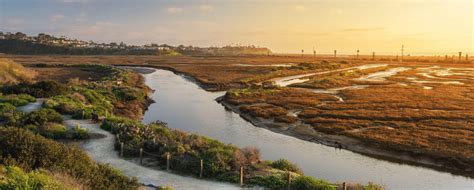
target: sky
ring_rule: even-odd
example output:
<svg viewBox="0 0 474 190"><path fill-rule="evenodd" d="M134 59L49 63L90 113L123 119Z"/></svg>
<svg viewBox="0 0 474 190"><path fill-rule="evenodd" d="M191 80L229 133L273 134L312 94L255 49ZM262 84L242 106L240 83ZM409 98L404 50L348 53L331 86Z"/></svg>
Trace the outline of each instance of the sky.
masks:
<svg viewBox="0 0 474 190"><path fill-rule="evenodd" d="M342 54L352 54L357 50L370 55L373 50L379 54L399 54L402 43L405 47L405 52L414 54L439 54L459 52L474 52L474 0L211 0L205 1L187 0L0 0L0 32L21 32L33 35L44 33L100 42L123 42L138 45L153 43L175 45L212 46L221 46L235 44L264 46L277 53L299 53L303 48L306 53L312 53L314 47L318 53L329 53L335 50Z"/></svg>

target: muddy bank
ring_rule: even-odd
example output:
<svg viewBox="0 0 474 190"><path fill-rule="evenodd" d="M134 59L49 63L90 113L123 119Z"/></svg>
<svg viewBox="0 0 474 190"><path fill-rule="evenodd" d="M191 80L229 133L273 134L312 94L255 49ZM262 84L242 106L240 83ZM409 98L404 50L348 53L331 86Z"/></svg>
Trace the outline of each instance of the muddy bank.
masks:
<svg viewBox="0 0 474 190"><path fill-rule="evenodd" d="M431 155L418 151L395 150L380 146L375 143L364 142L352 137L337 135L332 135L319 132L315 130L310 126L299 121L293 124L281 123L270 120L256 118L246 113L241 112L238 107L226 102L224 96L220 96L215 100L226 108L226 109L238 114L244 119L253 124L254 126L267 129L279 133L295 137L304 140L321 144L339 149L345 149L357 153L372 157L402 164L407 164L426 167L440 171L447 172L458 175L474 178L474 169L471 163L461 161L450 158L435 156L437 155Z"/></svg>

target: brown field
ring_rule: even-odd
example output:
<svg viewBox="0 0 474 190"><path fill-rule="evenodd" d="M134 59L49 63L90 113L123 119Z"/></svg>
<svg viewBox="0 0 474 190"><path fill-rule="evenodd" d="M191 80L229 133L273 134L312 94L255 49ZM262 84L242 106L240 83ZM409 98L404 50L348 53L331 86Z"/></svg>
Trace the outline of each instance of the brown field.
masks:
<svg viewBox="0 0 474 190"><path fill-rule="evenodd" d="M34 67L30 69L37 71L35 72L39 73L34 79L39 81L46 80L54 80L63 83L67 82L71 79L77 79L87 81L97 81L106 76L107 76L107 73L105 73L97 72L88 68L84 67Z"/></svg>
<svg viewBox="0 0 474 190"><path fill-rule="evenodd" d="M359 59L352 57L337 58L304 56L203 57L118 56L6 56L20 63L27 65L40 63L53 64L66 64L93 63L123 65L136 65L163 68L188 75L196 79L206 90L220 90L235 87L244 87L276 77L330 70L324 67L313 69L297 69L284 65L297 65L301 63L319 63L323 60L338 64L342 68L373 63L386 63L387 67L351 72L339 72L309 77L309 81L292 85L300 88L291 87L271 89L263 89L256 87L240 90L233 90L226 95L224 101L238 108L241 113L263 122L290 126L288 130L296 129L290 134L319 138L308 130L295 130L302 126L309 126L313 131L331 136L343 137L358 141L364 146L381 150L394 152L393 157L399 152L431 159L429 164L440 168L459 171L466 175L474 176L474 67L473 60L463 61L444 60L444 57L407 57L403 63L395 62L395 57L378 57L376 61L365 55ZM373 80L357 80L374 73L403 67L407 69ZM362 88L341 90L324 93L313 90L346 87L364 84ZM69 76L76 74L83 78L88 76L72 71ZM350 150L352 144L339 141ZM52 74L46 77L57 77Z"/></svg>
<svg viewBox="0 0 474 190"><path fill-rule="evenodd" d="M337 58L321 55L316 57L310 56L242 56L183 56L74 56L52 55L37 56L3 55L3 57L7 57L25 65L42 63L51 64L104 64L145 66L162 68L189 75L198 81L202 87L208 90L225 90L235 87L246 87L250 81L263 81L271 78L298 74L312 72L308 70L292 69L285 69L285 67L277 67L283 65L294 65L300 63L320 63L323 59L336 64L344 60L348 64L342 64L342 67L365 64L376 63L382 63L396 64L396 56L377 56L376 60L372 60L370 56L361 56L360 59L355 59L355 56L349 56ZM432 56L429 57L422 56L405 58L405 60L416 60L424 62L404 62L403 65L419 65L421 64L430 65L434 63L451 65L451 60L445 61L444 57ZM455 65L471 65L465 61L461 63L455 63ZM472 56L468 62L473 61Z"/></svg>
<svg viewBox="0 0 474 190"><path fill-rule="evenodd" d="M292 85L306 89L285 88L272 93L262 93L258 90L250 90L237 96L231 92L226 95L225 101L237 107L245 114L266 120L273 119L278 124L280 116L285 115L283 109L289 114L296 113L298 120L304 125L309 125L315 131L330 135L344 136L354 138L368 146L375 147L385 150L426 156L433 159L435 165L462 171L468 175L472 175L474 163L474 65L469 65L425 64L402 64L391 64L387 67L347 73L343 72L309 77L309 81ZM357 79L363 76L401 67L405 69L393 75L366 81ZM362 89L351 89L336 91L330 93L312 92L312 89L326 89L365 85ZM278 110L278 114L260 114L266 113L265 108L273 111ZM305 131L301 135L310 135ZM265 107L257 106L265 103ZM342 100L328 98L335 97Z"/></svg>

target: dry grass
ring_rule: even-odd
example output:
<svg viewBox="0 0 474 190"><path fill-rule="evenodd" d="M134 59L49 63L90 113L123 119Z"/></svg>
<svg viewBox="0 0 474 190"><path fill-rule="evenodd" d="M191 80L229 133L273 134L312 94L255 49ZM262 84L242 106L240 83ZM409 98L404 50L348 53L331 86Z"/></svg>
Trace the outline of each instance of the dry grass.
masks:
<svg viewBox="0 0 474 190"><path fill-rule="evenodd" d="M29 69L25 68L21 65L16 63L10 59L0 58L0 84L14 84L20 82L30 82L37 74L36 72Z"/></svg>
<svg viewBox="0 0 474 190"><path fill-rule="evenodd" d="M85 67L33 67L35 68L30 68L40 74L34 79L38 81L47 80L54 80L63 83L65 83L71 80L93 81L97 81L108 75L107 73L99 72L89 69Z"/></svg>
<svg viewBox="0 0 474 190"><path fill-rule="evenodd" d="M256 117L277 117L273 115L259 115L259 113L268 113L264 109L275 110L274 106L286 109L287 112L297 110L302 112L297 115L299 120L311 126L317 131L329 134L346 136L358 139L370 146L376 146L383 149L405 152L415 155L423 155L432 158L448 167L463 170L474 166L474 74L474 66L460 65L440 65L441 69L449 67L455 70L454 74L441 73L440 76L433 74L429 76L423 75L423 68L432 67L424 64L417 65L409 64L411 69L390 77L386 81L374 84L365 89L349 90L343 90L337 94L345 100L343 102L333 99L331 95L311 93L303 90L292 88L285 88L271 94L251 93L235 97L227 95L227 101L238 106L245 105L244 110L266 103L273 106L259 106L254 110ZM313 77L309 82L302 85L308 88L331 88L361 84L357 81L346 80L346 75L335 74L329 77L341 78L342 81L323 83L313 82L318 80L322 81L326 76ZM459 81L463 84L418 83L409 78L415 78L420 81L444 82L449 81ZM353 74L347 76L347 79L355 78Z"/></svg>

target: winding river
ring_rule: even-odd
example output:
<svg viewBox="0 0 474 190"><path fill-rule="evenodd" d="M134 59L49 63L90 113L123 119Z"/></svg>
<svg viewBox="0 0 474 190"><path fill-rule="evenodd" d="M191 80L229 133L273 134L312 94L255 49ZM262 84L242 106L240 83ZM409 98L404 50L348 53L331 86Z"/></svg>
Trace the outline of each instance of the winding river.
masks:
<svg viewBox="0 0 474 190"><path fill-rule="evenodd" d="M474 190L474 179L455 175L426 168L390 162L373 158L344 150L335 150L334 148L302 140L270 131L265 129L256 127L236 114L227 110L214 100L225 92L206 92L192 81L168 71L162 70L157 70L150 74L145 74L146 84L155 90L152 98L157 102L150 106L142 122L147 123L157 120L168 122L169 127L203 135L228 143L234 144L240 147L251 146L259 147L263 158L274 160L280 158L286 158L299 165L304 171L306 175L322 178L335 182L360 182L364 183L370 181L383 185L388 189L413 190L421 190L425 189L434 190L456 189L465 190Z"/></svg>
<svg viewBox="0 0 474 190"><path fill-rule="evenodd" d="M383 185L388 189L403 190L443 190L447 189L468 190L474 189L474 179L414 166L394 163L369 157L344 150L337 150L331 147L309 142L256 127L236 114L227 110L214 100L225 92L207 92L191 81L186 78L164 70L157 70L149 74L144 74L148 86L155 90L152 98L157 102L150 106L143 119L143 123L148 123L156 120L160 120L168 123L169 127L208 136L227 143L231 143L241 147L250 146L258 147L261 151L263 158L274 160L280 158L288 159L300 166L307 175L325 179L335 182L359 182L364 183L370 181ZM171 186L177 189L239 189L235 185L204 180L172 174L165 171L148 168L138 165L134 160L122 160L113 148L114 138L109 132L100 129L98 125L86 120L74 120L69 117L65 116L65 123L69 128L78 124L88 129L91 133L100 134L105 138L93 139L81 143L81 147L90 154L92 158L99 162L109 164L120 170L126 175L136 177L142 184L149 184ZM37 103L32 103L18 109L26 112L30 112L41 107L43 99L38 99Z"/></svg>

